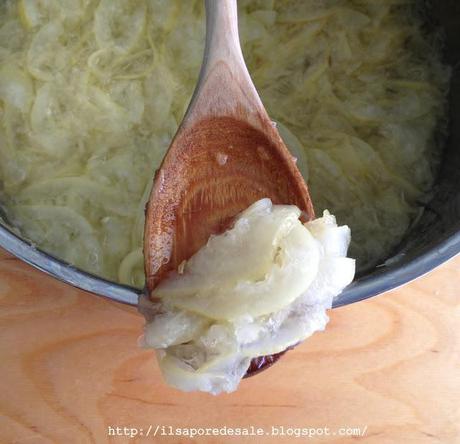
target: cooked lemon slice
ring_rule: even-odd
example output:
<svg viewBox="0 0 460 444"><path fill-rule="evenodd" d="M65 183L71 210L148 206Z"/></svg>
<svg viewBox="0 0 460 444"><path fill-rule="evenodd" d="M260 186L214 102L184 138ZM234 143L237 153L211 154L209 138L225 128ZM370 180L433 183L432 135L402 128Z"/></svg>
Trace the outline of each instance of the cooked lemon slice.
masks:
<svg viewBox="0 0 460 444"><path fill-rule="evenodd" d="M38 89L30 116L32 129L37 132L44 132L53 129L57 126L57 112L64 110L66 108L61 108L60 97L51 84L47 83ZM63 121L61 113L59 120Z"/></svg>
<svg viewBox="0 0 460 444"><path fill-rule="evenodd" d="M76 137L78 124L72 113L73 103L70 96L50 82L44 84L37 92L31 111L30 116L31 127L33 131L32 137L41 147L45 151L51 155L61 157L67 154L72 146L76 143Z"/></svg>
<svg viewBox="0 0 460 444"><path fill-rule="evenodd" d="M206 292L210 294L217 292L224 287L235 286L237 282L251 282L263 280L273 265L273 259L281 239L299 222L300 210L294 206L273 206L269 199L262 199L241 213L233 228L224 234L210 238L206 246L197 252L186 264L185 271L179 278L165 281L156 289L156 294L160 297L186 297L195 292ZM252 245L248 250L247 245Z"/></svg>
<svg viewBox="0 0 460 444"><path fill-rule="evenodd" d="M10 51L20 51L23 47L25 39L26 33L21 24L17 19L6 21L0 28L0 47L6 49Z"/></svg>
<svg viewBox="0 0 460 444"><path fill-rule="evenodd" d="M69 54L66 47L66 32L62 24L55 22L50 22L39 30L33 39L30 47L27 53L27 65L30 73L36 78L40 80L47 81L53 80L54 76L60 71L64 70L68 64Z"/></svg>
<svg viewBox="0 0 460 444"><path fill-rule="evenodd" d="M140 82L130 81L116 81L104 90L96 86L89 86L83 106L87 107L91 120L86 124L104 132L119 133L127 131L135 124L141 121L144 109L144 102L142 92L142 86Z"/></svg>
<svg viewBox="0 0 460 444"><path fill-rule="evenodd" d="M119 80L121 81L116 81L108 88L110 96L114 102L122 108L125 114L126 119L133 124L140 123L144 110L144 100L141 82L136 81Z"/></svg>
<svg viewBox="0 0 460 444"><path fill-rule="evenodd" d="M167 291L163 294L165 284L161 284L158 288L164 303L173 307L202 315L211 319L220 320L234 320L247 316L258 317L279 311L291 304L312 282L317 273L320 256L318 243L297 219L298 224L293 228L286 237L279 242L279 255L273 259L272 264L266 274L261 280L253 281L242 280L231 286L221 288L215 287L205 291L201 290L195 294L191 293L184 296L170 296ZM244 263L244 258L228 255L226 251L222 250L226 262L221 258L221 262L228 263L239 260ZM208 268L208 273L213 274L214 270Z"/></svg>
<svg viewBox="0 0 460 444"><path fill-rule="evenodd" d="M11 65L4 65L0 70L0 98L25 113L29 109L33 99L33 87L31 79L23 70Z"/></svg>
<svg viewBox="0 0 460 444"><path fill-rule="evenodd" d="M38 202L48 205L68 206L76 209L83 214L90 220L98 221L107 214L112 214L124 217L129 217L135 209L135 204L131 202L130 195L126 196L109 187L97 183L85 177L64 177L60 178L47 179L29 186L20 191L15 198L18 203L28 205Z"/></svg>
<svg viewBox="0 0 460 444"><path fill-rule="evenodd" d="M199 316L189 313L175 311L177 312L168 312L157 314L150 323L146 325L144 334L145 346L155 348L165 348L173 345L182 344L193 340L207 325L207 320Z"/></svg>
<svg viewBox="0 0 460 444"><path fill-rule="evenodd" d="M249 356L264 356L279 353L304 340L315 332L322 330L327 326L328 318L325 309L322 305L304 306L296 312L295 310L282 322L276 333L272 333L265 324L259 339L248 344L242 345L242 353ZM268 325L276 323L276 315L268 321Z"/></svg>
<svg viewBox="0 0 460 444"><path fill-rule="evenodd" d="M166 381L171 385L185 391L191 391L198 390L216 394L222 391L230 392L236 389L239 382L244 375L250 363L250 358L237 355L238 354L231 354L215 358L197 371L180 357L172 356L161 350L157 352L160 368Z"/></svg>
<svg viewBox="0 0 460 444"><path fill-rule="evenodd" d="M39 25L42 21L44 17L40 11L40 0L20 0L18 7L20 19L23 25L28 28L32 28Z"/></svg>
<svg viewBox="0 0 460 444"><path fill-rule="evenodd" d="M103 258L100 243L93 228L86 218L70 208L50 205L18 205L12 208L13 221L26 237L32 239L45 250L51 253L59 253L59 257L75 265L95 273L101 273L103 269ZM23 222L34 220L32 224Z"/></svg>
<svg viewBox="0 0 460 444"><path fill-rule="evenodd" d="M73 24L77 23L83 16L87 7L91 0L20 0L18 8L20 20L25 27L32 28L43 25L51 21L60 21Z"/></svg>
<svg viewBox="0 0 460 444"><path fill-rule="evenodd" d="M306 152L303 146L299 140L292 132L288 127L277 120L276 124L280 135L287 147L291 153L296 159L296 164L305 180L308 181L309 174L308 173L308 168Z"/></svg>
<svg viewBox="0 0 460 444"><path fill-rule="evenodd" d="M100 48L111 48L123 52L129 52L137 43L145 28L146 7L145 2L141 0L102 0L95 12L94 27L94 31L97 43Z"/></svg>

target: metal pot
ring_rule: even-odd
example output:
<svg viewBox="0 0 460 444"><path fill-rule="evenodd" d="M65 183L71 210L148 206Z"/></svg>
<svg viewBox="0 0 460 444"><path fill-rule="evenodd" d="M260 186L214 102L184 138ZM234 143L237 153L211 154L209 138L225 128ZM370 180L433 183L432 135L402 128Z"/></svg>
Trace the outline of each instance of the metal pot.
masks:
<svg viewBox="0 0 460 444"><path fill-rule="evenodd" d="M450 94L450 129L443 156L443 163L433 191L433 198L426 207L423 216L407 234L403 241L383 264L359 276L355 280L334 302L334 307L342 306L368 298L387 291L404 284L430 271L460 252L460 73L458 69L453 72ZM20 237L14 230L0 221L0 246L22 260L60 280L87 291L118 301L134 305L137 301L140 290L112 282L79 270L65 262L38 249L29 241ZM433 3L428 23L443 28L446 36L445 61L452 66L460 66L460 3L456 0L444 0Z"/></svg>

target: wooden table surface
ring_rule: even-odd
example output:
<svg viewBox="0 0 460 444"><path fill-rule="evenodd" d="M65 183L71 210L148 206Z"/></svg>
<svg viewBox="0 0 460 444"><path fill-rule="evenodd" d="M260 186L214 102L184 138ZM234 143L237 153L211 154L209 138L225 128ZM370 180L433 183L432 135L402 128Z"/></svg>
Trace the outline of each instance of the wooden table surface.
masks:
<svg viewBox="0 0 460 444"><path fill-rule="evenodd" d="M152 352L138 348L137 343L144 322L135 309L75 290L48 277L4 253L0 254L0 443L151 443L225 443L297 442L326 443L460 443L460 256L427 276L405 287L382 296L332 311L329 327L289 353L269 371L243 382L236 393L216 397L201 393L183 393L170 388L163 382ZM247 427L263 428L265 433L278 432L278 436L211 436L201 437L161 436L161 432L170 433L169 425L190 436L190 429L217 427L225 433L231 428L240 428L240 433L256 431ZM282 425L285 433L330 433L319 437L281 437ZM344 437L342 433L355 433L352 428L358 428L362 436Z"/></svg>

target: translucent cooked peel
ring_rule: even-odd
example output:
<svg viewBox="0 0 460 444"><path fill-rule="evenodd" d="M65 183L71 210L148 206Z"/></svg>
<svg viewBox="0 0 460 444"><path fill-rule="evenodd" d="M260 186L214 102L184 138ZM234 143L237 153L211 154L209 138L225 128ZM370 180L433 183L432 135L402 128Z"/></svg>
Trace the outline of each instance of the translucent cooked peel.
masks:
<svg viewBox="0 0 460 444"><path fill-rule="evenodd" d="M259 329L257 337L252 341L241 346L242 352L247 355L252 356L267 356L279 353L304 340L316 332L324 330L329 320L325 310L331 308L326 305L316 305L302 307L298 314L293 314L288 317L287 314L283 314L286 318L281 322L276 319L276 316L270 317L265 326L258 325ZM273 328L272 324L280 323L278 329Z"/></svg>
<svg viewBox="0 0 460 444"><path fill-rule="evenodd" d="M98 218L109 212L114 215L129 217L136 208L124 195L119 195L108 187L96 182L88 180L83 180L78 177L64 177L59 179L51 179L37 183L23 189L15 198L15 202L23 204L34 204L39 196L47 195L41 201L51 206L53 205L64 207L76 208L80 213L84 213L87 218ZM95 199L103 202L103 208L99 211L92 207L91 202Z"/></svg>
<svg viewBox="0 0 460 444"><path fill-rule="evenodd" d="M289 150L296 160L296 163L305 180L308 181L308 168L306 156L305 149L302 145L297 137L291 132L287 126L280 122L275 122L278 131L281 137Z"/></svg>
<svg viewBox="0 0 460 444"><path fill-rule="evenodd" d="M65 239L67 247L63 251L62 259L72 264L79 257L84 257L85 265L88 269L92 269L94 273L99 273L103 265L102 258L102 247L94 230L89 221L68 207L40 205L16 205L13 212L8 216L12 221L24 234L32 239L36 239L41 244L49 245L50 249L56 248L55 239ZM33 220L34 224L28 225L24 225L23 221L28 221Z"/></svg>
<svg viewBox="0 0 460 444"><path fill-rule="evenodd" d="M144 30L146 14L146 5L144 0L101 0L95 13L94 24L94 31L97 42L100 48L111 48L124 53L130 51L138 42Z"/></svg>
<svg viewBox="0 0 460 444"><path fill-rule="evenodd" d="M41 28L34 37L27 53L27 63L29 71L33 76L39 80L46 81L51 81L55 75L64 70L69 61L70 54L66 45L67 32L61 22L50 22Z"/></svg>
<svg viewBox="0 0 460 444"><path fill-rule="evenodd" d="M213 293L219 287L228 287L238 279L242 281L249 280L262 280L273 266L273 259L277 251L279 242L299 221L300 211L295 206L278 206L273 209L269 199L264 199L259 201L243 213L234 226L232 230L227 231L224 236L214 236L210 238L205 248L201 249L185 264L181 279L165 282L156 289L158 296L164 298L174 298L173 304L181 296L187 295L198 290ZM244 261L230 261L222 262L222 251L226 251L229 257L244 257ZM260 223L256 226L249 222L255 217L260 218ZM246 247L251 244L250 252Z"/></svg>
<svg viewBox="0 0 460 444"><path fill-rule="evenodd" d="M183 364L183 360L178 357L166 355L160 350L157 354L163 376L169 385L179 388L184 391L201 391L216 394L222 391L229 392L236 390L238 383L244 375L249 365L250 361L249 357L242 357L235 362L235 356L231 355L227 357L223 357L215 360L212 366L207 371L197 372L190 366ZM227 376L232 373L233 379Z"/></svg>
<svg viewBox="0 0 460 444"><path fill-rule="evenodd" d="M2 66L0 70L0 99L19 109L24 113L28 112L34 97L33 84L29 76L22 70L17 67L10 65L6 66Z"/></svg>
<svg viewBox="0 0 460 444"><path fill-rule="evenodd" d="M24 44L26 34L17 17L14 17L13 19L5 21L3 20L0 26L0 58L7 58L10 54L12 52L20 51Z"/></svg>
<svg viewBox="0 0 460 444"><path fill-rule="evenodd" d="M251 206L237 217L233 228L222 234L214 237L190 259L183 269L162 281L152 294L152 300L142 299L140 308L147 320L144 336L144 346L162 349L158 354L160 366L167 382L183 390L202 390L216 394L222 391L234 391L246 371L252 358L281 352L303 340L316 331L324 329L328 319L326 313L336 295L354 279L355 261L346 257L351 234L347 226L337 227L334 217L327 212L320 218L305 224L299 221L300 211L294 206L273 206L269 199L262 199ZM259 260L271 262L262 275L248 273L247 269L257 262L253 251L268 253Z"/></svg>
<svg viewBox="0 0 460 444"><path fill-rule="evenodd" d="M118 133L129 131L134 124L140 123L144 110L144 102L141 84L135 81L118 81L106 92L97 87L92 86L88 88L86 98L86 107L93 115L97 110L100 114L97 117L95 123L102 130L104 127Z"/></svg>
<svg viewBox="0 0 460 444"><path fill-rule="evenodd" d="M60 20L73 26L83 17L87 6L91 0L20 0L18 7L19 15L22 22L27 28L32 28L43 25L52 20Z"/></svg>
<svg viewBox="0 0 460 444"><path fill-rule="evenodd" d="M155 322L148 324L145 330L145 345L154 348L164 348L179 344L185 343L190 341L203 330L207 323L206 319L181 311L161 313L156 315Z"/></svg>
<svg viewBox="0 0 460 444"><path fill-rule="evenodd" d="M302 226L300 221L282 238L278 241L257 230L257 224L250 220L249 224L253 225L257 234L253 239L264 239L273 244L276 255L271 254L271 264L264 274L251 279L233 274L231 283L219 285L219 277L214 278L212 286L205 289L199 287L199 281L189 290L185 283L183 287L186 294L182 296L171 296L168 290L174 279L163 281L155 291L155 295L162 298L166 306L170 306L202 315L214 320L233 320L248 315L254 317L265 315L277 311L295 300L302 291L309 286L317 272L319 253L319 248L315 241ZM237 256L224 249L222 244L217 243L216 250L220 252L220 256L215 258L215 262L209 261L206 268L201 268L201 272L206 272L211 280L214 275L214 269L213 264L217 263L221 266L232 262L239 262L243 264L245 270L255 262L246 261L246 254L242 251ZM182 281L182 276L176 276L178 282ZM201 250L206 256L206 246ZM246 249L252 242L244 244ZM189 276L186 269L183 276Z"/></svg>

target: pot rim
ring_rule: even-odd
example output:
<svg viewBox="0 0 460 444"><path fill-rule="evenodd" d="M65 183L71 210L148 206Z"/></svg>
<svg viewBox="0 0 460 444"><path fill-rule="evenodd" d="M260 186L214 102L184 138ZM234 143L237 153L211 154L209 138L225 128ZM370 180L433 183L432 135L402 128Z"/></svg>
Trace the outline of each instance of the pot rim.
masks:
<svg viewBox="0 0 460 444"><path fill-rule="evenodd" d="M79 269L60 259L39 249L31 242L21 237L10 227L0 224L0 247L32 266L61 281L80 289L112 300L130 305L137 305L139 296L143 290L114 282ZM370 298L401 286L427 273L460 253L460 230L446 235L425 251L407 262L398 266L376 268L375 272L357 279L350 284L333 302L333 309Z"/></svg>

